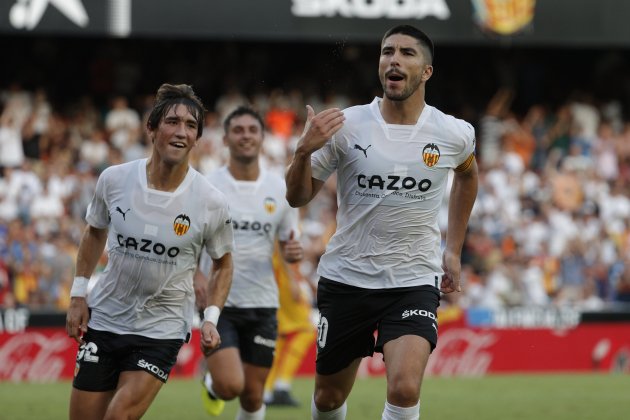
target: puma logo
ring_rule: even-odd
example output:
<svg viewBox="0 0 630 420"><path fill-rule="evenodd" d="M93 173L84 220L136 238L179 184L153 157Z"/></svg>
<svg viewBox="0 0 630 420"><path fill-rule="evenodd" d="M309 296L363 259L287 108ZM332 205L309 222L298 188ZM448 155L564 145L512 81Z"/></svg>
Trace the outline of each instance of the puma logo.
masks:
<svg viewBox="0 0 630 420"><path fill-rule="evenodd" d="M354 147L354 149L359 150L361 150L364 154L367 159L367 148L368 150L371 146L372 145L368 145L365 149L360 146L361 145L355 144Z"/></svg>
<svg viewBox="0 0 630 420"><path fill-rule="evenodd" d="M127 211L122 211L122 209L121 208L117 206L115 210L120 213L123 217L123 220L126 220L126 214L130 209L125 210Z"/></svg>

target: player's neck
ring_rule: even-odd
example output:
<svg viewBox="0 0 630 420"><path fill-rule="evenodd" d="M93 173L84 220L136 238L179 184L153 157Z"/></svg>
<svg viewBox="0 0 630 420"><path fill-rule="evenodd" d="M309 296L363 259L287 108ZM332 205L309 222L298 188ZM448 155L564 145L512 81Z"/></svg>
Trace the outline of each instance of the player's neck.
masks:
<svg viewBox="0 0 630 420"><path fill-rule="evenodd" d="M173 165L169 165L154 159L150 158L147 162L146 168L147 184L149 188L161 191L171 192L175 191L187 175L189 168L188 163Z"/></svg>
<svg viewBox="0 0 630 420"><path fill-rule="evenodd" d="M244 181L256 181L260 174L260 166L258 160L246 163L231 159L228 165L228 169L233 178L237 180Z"/></svg>
<svg viewBox="0 0 630 420"><path fill-rule="evenodd" d="M413 93L413 95L406 99L401 101L394 101L384 96L381 102L380 107L381 114L386 123L390 124L411 125L415 125L417 122L425 106L424 94L419 94L420 92Z"/></svg>

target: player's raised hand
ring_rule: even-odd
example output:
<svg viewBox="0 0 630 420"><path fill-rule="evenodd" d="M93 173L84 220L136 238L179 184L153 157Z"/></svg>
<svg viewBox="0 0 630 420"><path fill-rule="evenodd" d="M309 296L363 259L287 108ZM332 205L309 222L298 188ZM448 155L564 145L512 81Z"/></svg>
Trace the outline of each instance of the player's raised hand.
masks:
<svg viewBox="0 0 630 420"><path fill-rule="evenodd" d="M297 146L297 150L310 154L319 149L342 127L345 119L343 112L338 108L329 108L316 114L311 106L307 104L307 118L304 129Z"/></svg>

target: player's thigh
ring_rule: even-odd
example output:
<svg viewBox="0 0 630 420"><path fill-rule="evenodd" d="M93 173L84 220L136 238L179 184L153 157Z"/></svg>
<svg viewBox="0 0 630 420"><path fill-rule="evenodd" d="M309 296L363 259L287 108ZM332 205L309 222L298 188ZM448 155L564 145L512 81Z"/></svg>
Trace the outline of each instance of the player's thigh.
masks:
<svg viewBox="0 0 630 420"><path fill-rule="evenodd" d="M139 370L125 371L120 374L118 386L109 405L104 419L108 420L123 419L138 419L145 413L155 398L162 386L164 382L148 372Z"/></svg>
<svg viewBox="0 0 630 420"><path fill-rule="evenodd" d="M386 371L388 401L396 405L406 406L409 404L415 404L420 394L421 385L431 350L431 345L427 339L416 335L406 335L393 340L389 341L384 345L383 352Z"/></svg>
<svg viewBox="0 0 630 420"><path fill-rule="evenodd" d="M262 403L265 383L270 371L270 368L253 365L248 363L244 363L243 368L245 380L244 389L241 395L242 406L248 411L253 411L259 408Z"/></svg>
<svg viewBox="0 0 630 420"><path fill-rule="evenodd" d="M69 420L99 420L103 419L109 404L114 394L114 391L96 392L79 390L79 389L73 387L71 392L69 412Z"/></svg>
<svg viewBox="0 0 630 420"><path fill-rule="evenodd" d="M243 370L243 364L240 355L240 350L236 347L226 347L214 352L206 359L208 369L211 375L213 382L213 388L219 395L225 399L232 398L242 392L245 380Z"/></svg>
<svg viewBox="0 0 630 420"><path fill-rule="evenodd" d="M348 366L333 374L324 375L317 373L315 378L314 401L319 411L329 411L340 407L347 399L353 387L358 369L362 359L358 358L351 362Z"/></svg>

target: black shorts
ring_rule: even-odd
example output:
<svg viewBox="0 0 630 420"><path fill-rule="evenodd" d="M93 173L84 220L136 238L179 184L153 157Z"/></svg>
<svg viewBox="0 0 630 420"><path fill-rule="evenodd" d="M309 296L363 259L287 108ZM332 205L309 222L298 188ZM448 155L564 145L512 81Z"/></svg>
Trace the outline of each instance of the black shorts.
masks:
<svg viewBox="0 0 630 420"><path fill-rule="evenodd" d="M214 352L224 348L233 347L238 348L243 362L257 366L271 368L273 361L277 335L277 308L237 308L225 307L222 311L218 322L217 329L221 337L221 344Z"/></svg>
<svg viewBox="0 0 630 420"><path fill-rule="evenodd" d="M348 366L356 358L372 356L375 351L382 353L384 344L405 335L417 335L428 340L433 351L437 343L437 310L440 300L439 290L432 286L423 286L382 289L365 289L339 283L322 277L318 283L317 303L320 314L318 329L316 366L317 373L325 375L336 373ZM374 331L378 332L375 342Z"/></svg>
<svg viewBox="0 0 630 420"><path fill-rule="evenodd" d="M141 370L149 373L163 382L166 382L172 368L176 362L178 353L183 344L183 340L173 339L154 339L142 336L127 334L123 335L90 329L83 337L85 342L79 347L76 359L73 386L80 390L97 392L108 391L116 389L120 373L124 371L132 371Z"/></svg>

